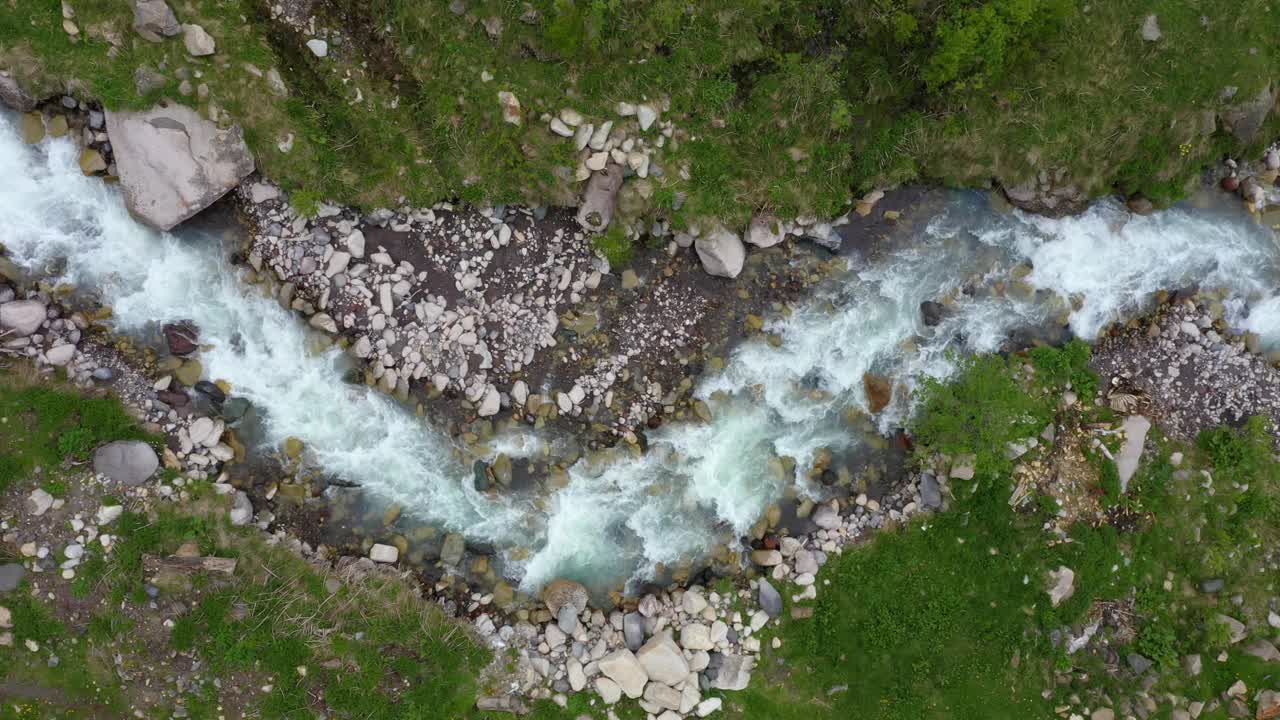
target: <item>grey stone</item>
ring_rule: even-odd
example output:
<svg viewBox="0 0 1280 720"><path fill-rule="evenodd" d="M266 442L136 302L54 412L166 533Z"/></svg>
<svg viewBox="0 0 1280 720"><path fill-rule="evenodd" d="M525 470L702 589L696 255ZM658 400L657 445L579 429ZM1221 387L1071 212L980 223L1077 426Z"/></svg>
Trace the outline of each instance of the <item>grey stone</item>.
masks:
<svg viewBox="0 0 1280 720"><path fill-rule="evenodd" d="M0 331L11 331L13 336L26 337L36 332L47 318L47 309L44 303L36 300L11 301L0 306Z"/></svg>
<svg viewBox="0 0 1280 720"><path fill-rule="evenodd" d="M1229 634L1230 643L1235 644L1244 639L1248 634L1247 627L1237 619L1218 612L1215 616L1215 621L1226 626Z"/></svg>
<svg viewBox="0 0 1280 720"><path fill-rule="evenodd" d="M1153 666L1153 661L1143 655L1136 653L1130 653L1127 657L1127 661L1133 672L1137 675L1141 675Z"/></svg>
<svg viewBox="0 0 1280 720"><path fill-rule="evenodd" d="M1162 33L1160 29L1157 16L1154 13L1145 18L1141 31L1141 35L1144 41L1151 42L1158 42L1162 37Z"/></svg>
<svg viewBox="0 0 1280 720"><path fill-rule="evenodd" d="M0 74L0 104L18 112L30 112L36 108L36 100L21 87L15 79L9 76Z"/></svg>
<svg viewBox="0 0 1280 720"><path fill-rule="evenodd" d="M584 229L595 232L602 232L610 225L615 208L617 195L622 186L625 171L621 165L611 162L604 170L593 173L588 183L576 217L577 221Z"/></svg>
<svg viewBox="0 0 1280 720"><path fill-rule="evenodd" d="M599 669L604 676L616 683L629 698L635 699L641 697L649 678L645 669L634 654L629 649L620 649L608 655L599 661Z"/></svg>
<svg viewBox="0 0 1280 720"><path fill-rule="evenodd" d="M232 507L229 514L229 518L232 525L239 526L247 525L252 520L254 512L252 504L247 494L242 491L237 491L234 498Z"/></svg>
<svg viewBox="0 0 1280 720"><path fill-rule="evenodd" d="M1183 657L1182 662L1182 668L1185 674L1190 677L1196 677L1202 672L1202 660L1200 654L1192 654Z"/></svg>
<svg viewBox="0 0 1280 720"><path fill-rule="evenodd" d="M1221 578L1208 578L1200 582L1200 591L1207 594L1215 594L1221 591L1225 586L1225 581Z"/></svg>
<svg viewBox="0 0 1280 720"><path fill-rule="evenodd" d="M705 675L708 679L710 688L729 691L738 691L746 689L750 683L751 673L755 664L755 658L748 655L733 655L718 653L712 653Z"/></svg>
<svg viewBox="0 0 1280 720"><path fill-rule="evenodd" d="M22 565L15 563L9 563L7 564L0 564L0 593L7 593L16 590L23 579L26 572Z"/></svg>
<svg viewBox="0 0 1280 720"><path fill-rule="evenodd" d="M1224 124L1233 135L1243 144L1252 143L1276 104L1278 91L1274 85L1270 84L1251 100L1238 104L1221 114Z"/></svg>
<svg viewBox="0 0 1280 720"><path fill-rule="evenodd" d="M146 442L134 441L117 441L99 447L94 453L93 466L95 471L127 486L137 486L146 481L159 468L159 460L154 450Z"/></svg>
<svg viewBox="0 0 1280 720"><path fill-rule="evenodd" d="M127 206L132 214L154 228L168 230L204 209L237 185L254 170L254 161L238 127L222 130L186 106L171 104L137 112L106 112L106 121Z"/></svg>
<svg viewBox="0 0 1280 720"><path fill-rule="evenodd" d="M182 28L184 45L189 54L196 57L201 57L211 55L216 51L216 44L213 38L201 26L193 24L183 24Z"/></svg>
<svg viewBox="0 0 1280 720"><path fill-rule="evenodd" d="M664 632L652 638L636 653L636 657L650 679L670 685L675 685L682 681L689 673L688 665L680 648L670 634Z"/></svg>
<svg viewBox="0 0 1280 720"><path fill-rule="evenodd" d="M162 37L172 37L177 35L183 30L173 11L164 0L133 0L132 4L134 16L133 28L149 40L159 42Z"/></svg>
<svg viewBox="0 0 1280 720"><path fill-rule="evenodd" d="M457 566L462 560L465 550L465 540L460 534L452 533L445 536L441 550L441 561L448 566Z"/></svg>
<svg viewBox="0 0 1280 720"><path fill-rule="evenodd" d="M1244 652L1248 654L1268 662L1273 662L1280 661L1280 652L1272 642L1260 638L1252 641L1244 647Z"/></svg>
<svg viewBox="0 0 1280 720"><path fill-rule="evenodd" d="M681 693L673 688L660 682L649 682L643 694L644 700L657 706L669 710L679 710L681 703Z"/></svg>
<svg viewBox="0 0 1280 720"><path fill-rule="evenodd" d="M1134 415L1126 418L1121 426L1125 438L1120 450L1115 457L1115 461L1122 494L1127 491L1127 485L1135 473L1142 456L1146 436L1151 427L1151 422L1142 416Z"/></svg>
<svg viewBox="0 0 1280 720"><path fill-rule="evenodd" d="M694 247L705 271L709 274L717 277L736 278L741 271L745 262L746 252L745 246L737 234L722 227L705 236L697 238L694 243Z"/></svg>
<svg viewBox="0 0 1280 720"><path fill-rule="evenodd" d="M645 641L645 634L643 617L638 613L632 612L625 615L623 621L623 630L626 647L633 652L638 651L643 645Z"/></svg>
<svg viewBox="0 0 1280 720"><path fill-rule="evenodd" d="M765 579L761 578L759 581L759 603L761 608L768 614L770 618L776 618L781 616L783 609L783 601L779 592Z"/></svg>
<svg viewBox="0 0 1280 720"><path fill-rule="evenodd" d="M745 238L745 242L761 248L771 247L781 242L785 236L779 220L771 215L757 215L752 218Z"/></svg>
<svg viewBox="0 0 1280 720"><path fill-rule="evenodd" d="M567 604L562 606L557 614L557 625L561 631L568 635L572 635L578 627L578 616L573 606Z"/></svg>
<svg viewBox="0 0 1280 720"><path fill-rule="evenodd" d="M328 53L328 43L322 39L314 38L307 41L306 45L315 57L320 58L326 57Z"/></svg>
<svg viewBox="0 0 1280 720"><path fill-rule="evenodd" d="M941 490L936 478L932 473L926 472L921 475L919 487L922 508L926 510L933 510L941 508L942 504L942 499Z"/></svg>

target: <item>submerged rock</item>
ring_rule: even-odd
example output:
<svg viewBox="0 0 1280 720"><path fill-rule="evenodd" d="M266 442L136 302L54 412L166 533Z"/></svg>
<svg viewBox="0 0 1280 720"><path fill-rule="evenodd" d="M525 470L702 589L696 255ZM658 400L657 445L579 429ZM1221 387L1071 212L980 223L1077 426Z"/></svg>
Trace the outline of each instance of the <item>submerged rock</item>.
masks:
<svg viewBox="0 0 1280 720"><path fill-rule="evenodd" d="M137 112L106 112L106 123L127 205L132 214L156 229L169 230L207 207L237 185L254 170L254 161L238 126L223 130L185 105L168 104Z"/></svg>

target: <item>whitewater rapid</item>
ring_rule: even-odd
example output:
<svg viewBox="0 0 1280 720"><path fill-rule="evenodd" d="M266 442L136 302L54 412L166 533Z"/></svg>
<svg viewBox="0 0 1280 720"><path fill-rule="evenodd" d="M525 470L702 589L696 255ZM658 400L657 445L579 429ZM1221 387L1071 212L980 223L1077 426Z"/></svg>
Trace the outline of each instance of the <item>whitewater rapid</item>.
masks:
<svg viewBox="0 0 1280 720"><path fill-rule="evenodd" d="M900 241L849 261L849 271L831 282L799 311L768 326L783 343L747 342L734 352L723 371L703 380L696 392L714 411L712 423L671 423L650 436L650 452L605 464L581 461L545 506L528 498L492 496L474 491L471 471L459 462L448 439L379 393L343 382L347 361L338 349L312 353L305 323L239 279L221 239L196 232L156 233L130 219L116 190L80 174L72 144L53 139L37 150L22 145L9 118L0 119L0 218L0 239L16 262L36 270L66 258L62 280L96 292L113 308L116 327L127 332L168 320L193 319L212 348L200 356L210 378L224 379L265 414L265 442L276 445L291 435L303 440L329 472L357 482L383 501L400 503L408 514L491 544L509 555L507 567L528 591L557 576L574 577L598 589L659 576L654 569L695 559L743 535L794 482L810 493L804 471L821 448L857 454L861 441L845 419L850 410L866 410L862 375L872 371L895 379L894 403L875 419L882 431L903 425L911 411L909 391L922 377L952 373L956 354L995 351L1015 332L1048 326L1068 312L1072 332L1091 339L1109 323L1138 313L1158 290L1196 286L1224 289L1232 322L1280 347L1280 251L1274 237L1229 201L1135 217L1116 203L1101 203L1079 217L1053 220L997 212L977 193L955 193L932 219ZM1006 280L1019 264L1033 268L1021 280L1032 292L959 292L962 288ZM919 304L946 295L955 296L941 325L925 328ZM798 478L781 477L775 457L795 458Z"/></svg>

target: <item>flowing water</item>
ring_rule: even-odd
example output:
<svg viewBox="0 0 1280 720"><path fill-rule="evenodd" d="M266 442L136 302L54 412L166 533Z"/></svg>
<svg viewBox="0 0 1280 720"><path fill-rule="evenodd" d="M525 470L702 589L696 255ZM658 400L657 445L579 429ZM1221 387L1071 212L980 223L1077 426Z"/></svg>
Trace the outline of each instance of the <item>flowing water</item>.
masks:
<svg viewBox="0 0 1280 720"><path fill-rule="evenodd" d="M865 409L863 374L870 371L893 377L899 389L953 371L956 354L998 350L1014 334L1051 330L1067 319L1074 334L1092 339L1109 323L1139 313L1156 291L1194 286L1224 289L1231 321L1280 347L1280 250L1273 235L1244 214L1233 200L1214 198L1146 217L1132 216L1115 203L1102 203L1076 218L1052 220L995 212L979 194L950 194L935 216L865 256L849 258L849 271L831 281L805 308L768 328L783 338L780 348L752 340L736 350L723 371L704 380L696 392L714 409L712 423L668 425L651 435L649 453L605 464L582 462L572 470L570 483L542 506L525 497L493 497L474 490L471 471L457 460L448 439L384 396L343 382L346 360L339 351L310 352L306 324L238 279L222 240L193 230L162 235L131 220L116 190L80 174L72 144L47 140L39 150L22 145L10 119L0 116L0 239L18 264L40 270L65 257L61 279L96 292L114 311L117 329L131 332L167 320L192 319L213 348L200 355L209 377L225 379L264 414L265 443L278 444L290 435L301 438L330 472L359 483L378 498L403 505L406 512L500 548L528 548L506 567L530 590L556 576L576 577L598 588L653 577L656 564L676 565L744 534L789 485L804 482L806 467L822 447L854 457L865 449L846 419L849 411ZM882 431L901 426L911 411L907 393L895 391L894 403L876 418ZM937 327L924 326L919 303L950 293L956 298ZM780 455L797 460L797 477L783 477ZM1015 283L1010 271L1020 265L1034 268ZM997 281L1011 288L1007 293L988 290Z"/></svg>

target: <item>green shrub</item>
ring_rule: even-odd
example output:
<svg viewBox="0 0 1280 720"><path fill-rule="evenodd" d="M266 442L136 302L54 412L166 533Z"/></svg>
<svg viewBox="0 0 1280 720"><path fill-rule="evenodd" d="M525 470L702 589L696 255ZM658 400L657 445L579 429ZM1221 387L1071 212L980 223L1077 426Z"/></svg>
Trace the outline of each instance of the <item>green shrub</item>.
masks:
<svg viewBox="0 0 1280 720"><path fill-rule="evenodd" d="M609 261L611 268L617 269L622 268L630 263L634 254L634 246L631 240L626 237L625 232L619 224L612 224L605 233L595 236L592 241L594 247L602 253Z"/></svg>

